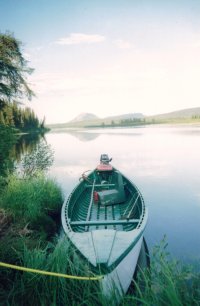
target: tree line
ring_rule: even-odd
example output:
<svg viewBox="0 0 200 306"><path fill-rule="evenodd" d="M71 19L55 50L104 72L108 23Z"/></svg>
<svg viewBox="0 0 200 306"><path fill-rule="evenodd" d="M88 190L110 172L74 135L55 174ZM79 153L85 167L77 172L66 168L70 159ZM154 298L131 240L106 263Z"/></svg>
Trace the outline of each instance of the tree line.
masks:
<svg viewBox="0 0 200 306"><path fill-rule="evenodd" d="M110 120L112 121L109 123L102 122L101 125L101 127L113 127L128 126L141 125L146 123L146 122L145 118L129 118L125 119L122 119L119 121Z"/></svg>
<svg viewBox="0 0 200 306"><path fill-rule="evenodd" d="M11 33L8 32L4 34L0 34L0 125L13 127L24 131L36 129L44 129L44 119L40 123L35 113L29 107L23 108L18 105L23 104L24 99L30 100L34 96L34 92L30 88L27 82L27 76L33 72L33 69L28 66L28 62L24 58L22 52L22 43L14 37Z"/></svg>
<svg viewBox="0 0 200 306"><path fill-rule="evenodd" d="M45 121L44 119L40 122L38 118L32 109L28 107L23 108L18 106L18 105L15 101L14 103L5 105L1 110L0 108L0 125L4 125L12 127L18 129L22 131L26 131L38 129L45 129Z"/></svg>
<svg viewBox="0 0 200 306"><path fill-rule="evenodd" d="M145 118L126 118L128 119L123 119L120 121L120 125L123 126L130 126L138 124L145 123Z"/></svg>

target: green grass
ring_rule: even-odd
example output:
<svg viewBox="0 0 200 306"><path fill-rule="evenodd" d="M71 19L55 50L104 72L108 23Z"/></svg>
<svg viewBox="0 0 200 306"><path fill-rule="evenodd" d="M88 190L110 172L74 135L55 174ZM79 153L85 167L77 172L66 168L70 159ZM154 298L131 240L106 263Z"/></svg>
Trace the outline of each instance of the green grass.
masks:
<svg viewBox="0 0 200 306"><path fill-rule="evenodd" d="M59 187L54 180L45 178L44 176L36 177L31 178L26 180L19 178L15 176L11 176L8 180L8 184L2 193L0 201L0 206L7 210L11 212L16 222L20 220L20 222L22 221L30 223L35 223L40 218L46 216L52 216L60 213L62 202L62 197L61 192Z"/></svg>
<svg viewBox="0 0 200 306"><path fill-rule="evenodd" d="M85 276L91 276L92 274L87 264L80 259L73 248L70 247L69 241L65 238L57 240L56 237L58 229L61 225L57 217L61 213L62 197L61 190L54 180L42 176L29 178L25 180L15 176L11 176L7 178L7 185L2 186L0 197L0 261L32 268L63 273L67 274ZM82 281L39 275L17 271L6 268L0 268L0 304L7 305L68 305L100 305L99 301L105 298L99 298L100 293L98 280L94 282L86 281Z"/></svg>
<svg viewBox="0 0 200 306"><path fill-rule="evenodd" d="M34 305L53 305L57 306L62 305L102 305L99 301L103 301L100 291L98 281L84 281L69 279L59 278L51 276L37 275L30 273L23 273L18 271L14 272L4 268L2 270L2 275L6 274L8 278L6 291L2 284L0 287L0 300L9 305L31 306ZM92 275L88 267L77 255L74 249L70 245L66 237L53 244L49 244L44 248L37 247L33 250L28 249L25 245L21 252L16 253L18 260L22 266L31 267L33 268L73 275L86 276L90 276Z"/></svg>
<svg viewBox="0 0 200 306"><path fill-rule="evenodd" d="M33 249L37 246L39 240L41 245L45 245L48 241L54 237L60 227L60 213L63 200L62 199L62 194L60 188L54 180L42 176L31 178L27 180L21 179L16 176L10 176L6 179L7 183L1 190L0 197L0 252L1 260L10 260L11 263L15 263L15 250L21 251L24 243L31 249Z"/></svg>
<svg viewBox="0 0 200 306"><path fill-rule="evenodd" d="M0 261L16 264L27 267L66 274L82 276L92 276L89 265L80 258L65 236L61 238L56 238L58 223L55 216L60 215L62 201L61 190L54 180L48 179L43 176L23 180L11 175L2 189L0 196ZM0 305L33 306L31 305L44 306L49 305L53 306L76 305L100 305L104 306L116 304L115 295L109 301L103 296L98 281L84 281L47 276L12 270L7 268L0 268ZM134 289L133 293L125 296L122 300L120 306L137 305L195 306L200 305L200 273L194 271L193 267L184 265L173 259L168 252L165 238L153 251L151 261L151 268L146 270L140 270L137 278L134 282Z"/></svg>
<svg viewBox="0 0 200 306"><path fill-rule="evenodd" d="M102 295L98 281L84 281L68 279L32 274L33 273L15 272L2 268L0 277L5 279L0 286L0 300L7 305L25 306L34 305L50 305L54 306L75 305L100 305L104 306L116 304L114 295L110 301L109 301ZM162 241L159 246L155 248L152 257L151 268L144 271L140 270L137 280L134 281L135 288L133 294L126 295L119 304L124 306L145 305L187 306L200 305L200 275L196 272L192 271L192 267L182 265L170 257L166 250L166 245ZM67 239L68 238L64 237L49 244L45 247L38 246L33 250L29 249L25 244L20 252L16 252L16 256L20 265L33 268L56 272L82 276L92 276L89 267L78 255Z"/></svg>

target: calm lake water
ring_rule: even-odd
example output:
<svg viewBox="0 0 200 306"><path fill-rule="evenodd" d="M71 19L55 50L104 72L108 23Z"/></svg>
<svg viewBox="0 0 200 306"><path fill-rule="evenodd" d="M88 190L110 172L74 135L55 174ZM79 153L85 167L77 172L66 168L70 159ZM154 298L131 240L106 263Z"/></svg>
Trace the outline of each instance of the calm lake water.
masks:
<svg viewBox="0 0 200 306"><path fill-rule="evenodd" d="M55 160L50 172L58 181L62 187L63 193L67 196L78 182L81 175L84 171L93 169L99 162L100 153L108 153L113 159L112 164L133 181L138 187L143 195L146 204L149 210L149 218L147 227L145 233L145 238L150 251L152 246L160 242L166 234L169 245L168 249L174 256L188 262L195 261L200 259L200 127L186 126L149 126L148 127L130 128L96 129L51 132L46 135L46 140L53 148L55 155Z"/></svg>

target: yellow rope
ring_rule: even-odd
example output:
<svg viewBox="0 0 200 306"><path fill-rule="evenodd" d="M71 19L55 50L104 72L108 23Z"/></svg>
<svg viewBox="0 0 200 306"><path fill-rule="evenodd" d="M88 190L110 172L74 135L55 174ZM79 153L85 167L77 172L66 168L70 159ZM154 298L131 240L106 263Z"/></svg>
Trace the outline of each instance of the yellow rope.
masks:
<svg viewBox="0 0 200 306"><path fill-rule="evenodd" d="M93 277L77 276L64 274L52 272L41 270L29 268L19 266L5 263L1 262L0 261L0 266L17 270L19 270L27 272L40 274L53 276L57 277L61 277L66 278L80 280L99 280L103 278L103 275Z"/></svg>

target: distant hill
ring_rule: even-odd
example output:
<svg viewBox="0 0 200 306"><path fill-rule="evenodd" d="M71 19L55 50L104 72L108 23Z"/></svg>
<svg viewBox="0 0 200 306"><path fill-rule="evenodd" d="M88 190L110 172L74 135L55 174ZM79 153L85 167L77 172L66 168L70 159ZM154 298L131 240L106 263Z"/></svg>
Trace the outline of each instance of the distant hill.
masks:
<svg viewBox="0 0 200 306"><path fill-rule="evenodd" d="M82 113L80 114L74 118L74 119L70 121L70 123L77 122L86 121L93 120L97 120L100 118L95 115L91 113Z"/></svg>
<svg viewBox="0 0 200 306"><path fill-rule="evenodd" d="M85 127L94 126L109 125L113 123L118 124L119 124L121 120L130 119L140 119L144 118L144 115L141 113L130 113L121 115L113 116L102 118L97 117L95 114L87 113L81 113L72 120L66 123L53 124L49 125L47 125L51 128L60 128L79 127Z"/></svg>
<svg viewBox="0 0 200 306"><path fill-rule="evenodd" d="M141 113L130 113L121 115L105 117L106 118L100 118L95 115L96 114L88 113L81 113L68 123L77 122L87 121L94 120L104 121L117 120L117 121L127 119L140 118L144 118L144 115Z"/></svg>
<svg viewBox="0 0 200 306"><path fill-rule="evenodd" d="M163 119L174 119L187 118L191 118L195 116L200 116L200 107L196 107L198 108L194 108L184 109L172 112L161 114L150 116L146 116L146 118Z"/></svg>
<svg viewBox="0 0 200 306"><path fill-rule="evenodd" d="M48 125L49 128L66 128L87 127L116 126L120 126L123 120L128 121L130 120L130 122L127 122L127 126L132 124L131 120L133 120L133 125L141 124L162 123L186 123L190 121L194 121L195 118L199 120L200 118L200 107L196 107L198 108L193 108L185 109L167 113L150 116L145 116L141 113L132 113L124 114L116 116L111 116L103 118L100 118L93 114L89 113L82 113L80 114L72 120L66 123ZM126 127L126 123L122 125Z"/></svg>

